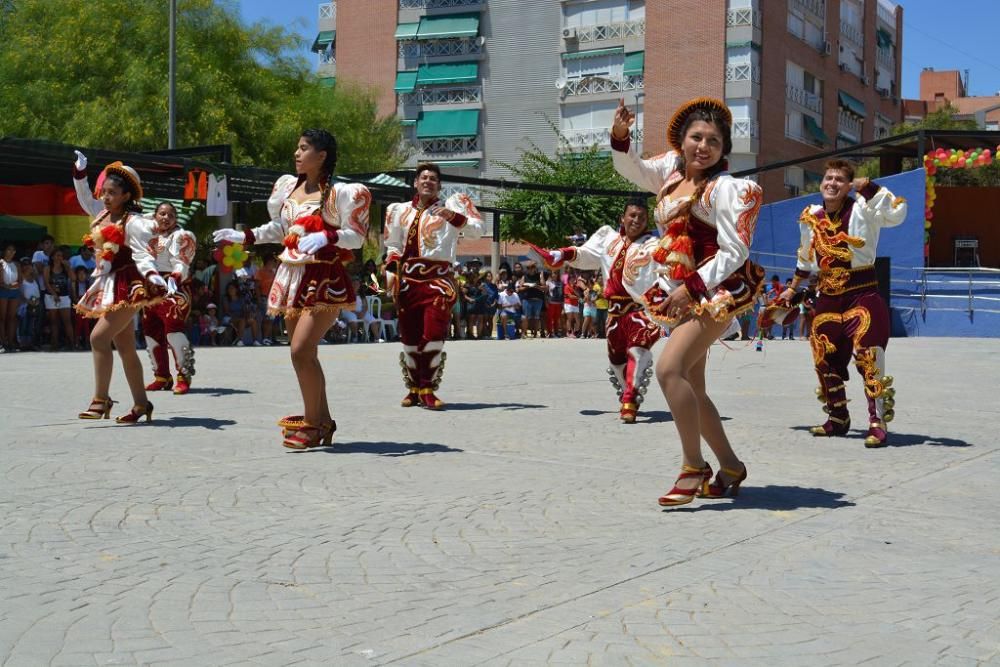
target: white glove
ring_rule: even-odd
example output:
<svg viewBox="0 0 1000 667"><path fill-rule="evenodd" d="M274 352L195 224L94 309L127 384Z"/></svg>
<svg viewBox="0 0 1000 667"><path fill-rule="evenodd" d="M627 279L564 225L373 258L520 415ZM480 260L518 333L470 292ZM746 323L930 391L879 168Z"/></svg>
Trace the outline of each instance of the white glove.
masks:
<svg viewBox="0 0 1000 667"><path fill-rule="evenodd" d="M100 259L97 266L98 271L96 275L105 275L111 273L112 267L112 263L109 261L104 259Z"/></svg>
<svg viewBox="0 0 1000 667"><path fill-rule="evenodd" d="M167 291L168 295L172 295L178 291L178 287L175 280L174 276L169 276L167 280Z"/></svg>
<svg viewBox="0 0 1000 667"><path fill-rule="evenodd" d="M162 276L156 273L152 273L147 279L150 284L158 287L164 290L168 290L168 286L166 282Z"/></svg>
<svg viewBox="0 0 1000 667"><path fill-rule="evenodd" d="M226 229L220 229L213 232L213 241L216 243L224 242L239 243L244 243L246 239L246 235L244 231L228 228Z"/></svg>
<svg viewBox="0 0 1000 667"><path fill-rule="evenodd" d="M246 268L240 267L242 268L237 269L234 273L236 277L241 279L245 279L249 278L249 273Z"/></svg>
<svg viewBox="0 0 1000 667"><path fill-rule="evenodd" d="M551 253L551 260L553 264L557 264L561 261L563 257L563 253L559 250L553 250Z"/></svg>
<svg viewBox="0 0 1000 667"><path fill-rule="evenodd" d="M314 254L329 243L326 233L321 231L307 234L299 238L298 243L298 250L303 253L308 254Z"/></svg>
<svg viewBox="0 0 1000 667"><path fill-rule="evenodd" d="M74 166L77 171L83 171L87 168L88 161L85 155L81 152L77 150L73 150L76 156L76 160Z"/></svg>

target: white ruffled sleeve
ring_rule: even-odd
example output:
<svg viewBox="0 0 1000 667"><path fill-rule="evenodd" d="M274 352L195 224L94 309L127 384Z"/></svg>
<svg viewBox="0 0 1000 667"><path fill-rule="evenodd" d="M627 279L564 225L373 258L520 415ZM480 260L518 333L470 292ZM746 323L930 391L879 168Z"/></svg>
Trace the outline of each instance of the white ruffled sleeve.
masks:
<svg viewBox="0 0 1000 667"><path fill-rule="evenodd" d="M132 214L127 221L125 230L126 241L132 252L132 259L140 273L144 277L152 273L158 273L155 262L155 258L149 248L156 229L156 221L137 214Z"/></svg>
<svg viewBox="0 0 1000 667"><path fill-rule="evenodd" d="M405 208L405 204L395 203L387 207L383 237L386 253L387 263L402 257L404 242L401 220Z"/></svg>
<svg viewBox="0 0 1000 667"><path fill-rule="evenodd" d="M337 230L336 246L347 249L358 249L363 246L368 234L369 216L372 195L365 186L355 183L336 183L323 206L322 215L324 222Z"/></svg>
<svg viewBox="0 0 1000 667"><path fill-rule="evenodd" d="M796 274L804 278L813 273L818 272L818 266L814 251L812 247L813 235L813 227L808 221L810 216L815 217L814 206L810 205L805 208L799 218L800 244L797 252L796 269Z"/></svg>
<svg viewBox="0 0 1000 667"><path fill-rule="evenodd" d="M178 275L182 281L187 279L190 275L190 266L194 259L197 248L196 238L192 232L185 230L179 230L171 236L168 252L169 254L172 273Z"/></svg>
<svg viewBox="0 0 1000 667"><path fill-rule="evenodd" d="M901 197L896 197L886 188L872 182L857 195L854 215L861 214L866 224L872 227L893 227L902 223L906 218L908 208L906 200Z"/></svg>
<svg viewBox="0 0 1000 667"><path fill-rule="evenodd" d="M602 269L603 257L611 238L618 233L609 226L605 225L600 228L581 246L569 249L564 249L564 253L574 255L567 258L567 263L575 268L591 271Z"/></svg>
<svg viewBox="0 0 1000 667"><path fill-rule="evenodd" d="M464 225L459 226L464 230L471 232L474 237L481 236L484 230L484 224L481 215L470 196L464 193L457 193L448 198L445 203L446 208L461 214L465 219Z"/></svg>
<svg viewBox="0 0 1000 667"><path fill-rule="evenodd" d="M74 178L74 186L78 202L84 211L93 218L103 212L105 207L102 201L93 197L88 181L85 175L80 178Z"/></svg>
<svg viewBox="0 0 1000 667"><path fill-rule="evenodd" d="M749 257L750 248L763 198L761 187L752 181L723 175L711 194L714 200L711 205L712 216L716 228L719 248L715 256L697 271L707 290L713 289L736 271Z"/></svg>
<svg viewBox="0 0 1000 667"><path fill-rule="evenodd" d="M677 169L679 157L676 152L671 151L649 159L643 159L637 154L634 143L630 143L626 151L612 149L612 155L613 165L619 174L633 183L651 193L658 194L672 172Z"/></svg>
<svg viewBox="0 0 1000 667"><path fill-rule="evenodd" d="M288 224L281 216L282 207L298 180L295 175L283 175L277 180L267 203L267 207L271 220L263 225L252 229L255 243L281 243L284 239L288 232Z"/></svg>

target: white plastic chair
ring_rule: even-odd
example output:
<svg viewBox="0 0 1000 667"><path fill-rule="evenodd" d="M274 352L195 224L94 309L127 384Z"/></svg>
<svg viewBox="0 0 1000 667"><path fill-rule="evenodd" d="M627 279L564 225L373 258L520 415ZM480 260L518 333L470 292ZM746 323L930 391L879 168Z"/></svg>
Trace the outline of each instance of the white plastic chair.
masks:
<svg viewBox="0 0 1000 667"><path fill-rule="evenodd" d="M397 336L397 324L396 320L386 320L382 318L381 309L382 301L377 295L368 295L366 301L368 310L379 324L379 338L382 340L388 340L386 333L386 329L391 329L393 336Z"/></svg>

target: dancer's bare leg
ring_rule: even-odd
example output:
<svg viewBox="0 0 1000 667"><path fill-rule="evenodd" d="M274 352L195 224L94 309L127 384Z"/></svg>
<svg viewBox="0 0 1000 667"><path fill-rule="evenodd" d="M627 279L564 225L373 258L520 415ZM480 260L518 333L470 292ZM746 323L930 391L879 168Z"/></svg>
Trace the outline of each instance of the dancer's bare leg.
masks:
<svg viewBox="0 0 1000 667"><path fill-rule="evenodd" d="M90 340L94 364L95 382L94 397L102 399L108 398L113 364L113 353L112 344L118 334L123 330L127 330L130 335L135 310L131 308L127 308L110 312L97 320L91 332ZM134 339L132 345L134 351Z"/></svg>
<svg viewBox="0 0 1000 667"><path fill-rule="evenodd" d="M128 325L124 327L114 336L113 341L119 357L121 359L132 398L134 408L145 408L148 402L143 380L143 370L140 359L136 350L136 342L130 319Z"/></svg>
<svg viewBox="0 0 1000 667"><path fill-rule="evenodd" d="M305 312L298 318L288 320L288 328L292 361L298 380L303 400L305 422L317 426L330 420L331 416L327 400L325 378L318 356L318 344L337 318L339 310Z"/></svg>

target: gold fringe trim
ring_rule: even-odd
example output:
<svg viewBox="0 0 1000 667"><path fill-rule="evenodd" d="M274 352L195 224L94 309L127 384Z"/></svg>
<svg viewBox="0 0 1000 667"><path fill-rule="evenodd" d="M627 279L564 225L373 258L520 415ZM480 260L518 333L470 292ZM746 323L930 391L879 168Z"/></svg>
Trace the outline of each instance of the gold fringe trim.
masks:
<svg viewBox="0 0 1000 667"><path fill-rule="evenodd" d="M78 304L74 306L74 311L83 317L90 319L98 319L109 313L115 312L129 308L141 309L142 308L154 306L161 303L166 299L163 297L154 297L150 299L144 299L136 302L122 301L102 310L89 310L84 308L80 308Z"/></svg>
<svg viewBox="0 0 1000 667"><path fill-rule="evenodd" d="M296 308L268 308L267 313L270 316L277 316L282 315L287 319L296 319L305 313L311 313L315 312L320 313L332 312L337 314L349 304L347 302L336 304L330 304L324 303Z"/></svg>

